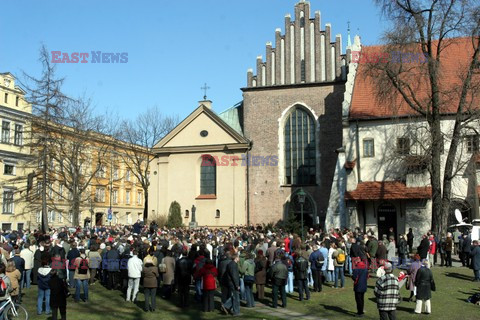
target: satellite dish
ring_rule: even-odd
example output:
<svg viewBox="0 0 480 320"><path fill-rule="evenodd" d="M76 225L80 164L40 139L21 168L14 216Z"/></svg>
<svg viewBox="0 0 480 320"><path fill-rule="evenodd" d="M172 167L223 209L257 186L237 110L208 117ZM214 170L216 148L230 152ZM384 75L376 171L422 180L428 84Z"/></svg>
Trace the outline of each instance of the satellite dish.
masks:
<svg viewBox="0 0 480 320"><path fill-rule="evenodd" d="M463 218L460 210L459 209L455 209L455 213L456 221L457 219L458 223L462 223L463 222Z"/></svg>

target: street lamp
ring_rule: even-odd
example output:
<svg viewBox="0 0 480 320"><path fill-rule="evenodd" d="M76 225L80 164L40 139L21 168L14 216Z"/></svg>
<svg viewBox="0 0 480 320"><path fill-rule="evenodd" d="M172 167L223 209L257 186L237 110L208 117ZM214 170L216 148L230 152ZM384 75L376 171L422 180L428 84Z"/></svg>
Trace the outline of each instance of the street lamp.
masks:
<svg viewBox="0 0 480 320"><path fill-rule="evenodd" d="M304 223L303 210L303 206L305 202L306 193L304 192L302 188L300 188L300 189L297 193L298 200L300 204L301 210L301 225L302 239L302 243L305 239L304 234Z"/></svg>

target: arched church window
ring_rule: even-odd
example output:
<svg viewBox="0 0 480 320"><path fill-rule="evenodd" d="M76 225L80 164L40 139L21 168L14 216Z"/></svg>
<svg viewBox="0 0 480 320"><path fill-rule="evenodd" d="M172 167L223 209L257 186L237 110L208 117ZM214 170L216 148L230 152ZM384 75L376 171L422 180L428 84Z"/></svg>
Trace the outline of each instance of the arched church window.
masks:
<svg viewBox="0 0 480 320"><path fill-rule="evenodd" d="M216 165L215 161L213 157L205 154L202 158L201 168L200 183L200 191L201 195L212 195L216 194Z"/></svg>
<svg viewBox="0 0 480 320"><path fill-rule="evenodd" d="M284 130L285 170L285 180L286 184L301 185L310 185L316 183L316 155L315 120L305 109L297 106L291 112L286 119Z"/></svg>

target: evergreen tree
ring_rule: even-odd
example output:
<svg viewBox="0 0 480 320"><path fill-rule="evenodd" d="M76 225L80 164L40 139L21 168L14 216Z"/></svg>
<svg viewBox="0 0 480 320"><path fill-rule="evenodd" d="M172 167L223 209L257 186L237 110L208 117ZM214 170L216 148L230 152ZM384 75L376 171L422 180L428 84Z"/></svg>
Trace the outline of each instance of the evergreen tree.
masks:
<svg viewBox="0 0 480 320"><path fill-rule="evenodd" d="M181 208L179 203L175 201L173 201L170 206L169 211L167 226L169 228L175 228L182 227L183 223L181 213Z"/></svg>

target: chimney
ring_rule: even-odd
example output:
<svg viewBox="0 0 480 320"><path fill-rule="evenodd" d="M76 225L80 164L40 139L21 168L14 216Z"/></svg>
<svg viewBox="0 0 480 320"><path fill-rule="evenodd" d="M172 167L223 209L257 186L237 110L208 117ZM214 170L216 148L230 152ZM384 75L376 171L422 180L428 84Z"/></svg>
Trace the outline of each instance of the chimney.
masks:
<svg viewBox="0 0 480 320"><path fill-rule="evenodd" d="M212 109L212 101L210 100L205 100L207 99L199 101L199 106L203 105L208 108L211 109Z"/></svg>

